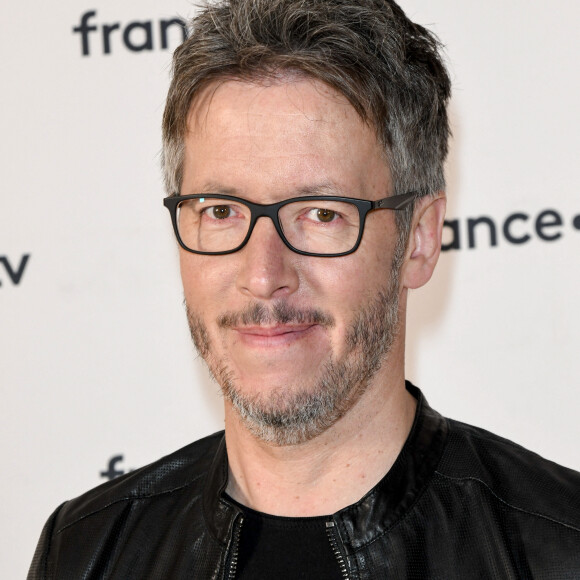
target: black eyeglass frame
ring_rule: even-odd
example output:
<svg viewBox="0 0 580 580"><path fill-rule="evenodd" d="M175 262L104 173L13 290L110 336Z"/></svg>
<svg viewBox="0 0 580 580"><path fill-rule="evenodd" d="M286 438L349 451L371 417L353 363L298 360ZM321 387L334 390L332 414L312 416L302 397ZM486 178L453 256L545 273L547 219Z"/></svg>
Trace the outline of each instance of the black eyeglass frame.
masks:
<svg viewBox="0 0 580 580"><path fill-rule="evenodd" d="M163 203L170 213L174 231L178 242L183 249L192 253L203 255L224 255L237 252L245 246L250 238L257 220L261 217L269 217L272 221L278 234L286 246L292 251L301 255L317 257L338 257L348 255L355 252L359 247L363 233L367 214L371 211L379 209L402 210L420 195L415 192L410 192L391 196L373 201L354 198L335 196L304 196L292 198L271 204L258 204L239 197L208 192L209 193L191 194L182 196L177 194L164 198ZM281 208L287 204L301 201L334 201L351 203L358 208L360 221L358 237L352 249L339 253L325 254L303 251L292 246L285 236L281 226L278 213ZM195 250L186 246L180 236L177 220L177 210L179 203L190 199L210 198L238 202L250 208L250 222L247 234L242 242L234 249L216 252L211 252Z"/></svg>

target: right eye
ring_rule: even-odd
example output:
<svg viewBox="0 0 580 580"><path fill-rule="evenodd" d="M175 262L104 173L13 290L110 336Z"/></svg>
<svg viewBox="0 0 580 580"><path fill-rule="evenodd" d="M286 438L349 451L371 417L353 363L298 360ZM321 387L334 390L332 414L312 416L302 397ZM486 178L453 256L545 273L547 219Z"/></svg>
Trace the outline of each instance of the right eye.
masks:
<svg viewBox="0 0 580 580"><path fill-rule="evenodd" d="M224 203L223 200L214 200L205 198L198 204L197 211L202 219L216 222L219 221L228 221L232 219L241 218L245 216L244 208L238 204L232 203Z"/></svg>
<svg viewBox="0 0 580 580"><path fill-rule="evenodd" d="M232 215L232 210L231 206L225 205L218 205L206 208L205 207L204 213L212 219L222 220L227 218Z"/></svg>

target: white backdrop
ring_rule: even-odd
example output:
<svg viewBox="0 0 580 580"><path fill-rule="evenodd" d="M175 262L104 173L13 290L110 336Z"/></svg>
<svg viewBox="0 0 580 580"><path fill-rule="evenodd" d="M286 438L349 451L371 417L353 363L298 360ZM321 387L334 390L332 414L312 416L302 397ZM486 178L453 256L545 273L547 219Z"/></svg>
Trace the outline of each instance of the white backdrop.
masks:
<svg viewBox="0 0 580 580"><path fill-rule="evenodd" d="M115 465L117 472L137 467L222 427L221 399L191 347L183 310L175 244L165 208L159 169L160 123L168 80L170 56L181 36L177 26L168 28L168 49L161 48L161 21L194 13L186 0L149 0L47 3L35 1L0 6L2 198L0 208L0 423L2 447L0 577L24 578L43 522L58 503L100 483L112 457L123 456ZM578 375L580 370L580 263L580 201L577 170L580 157L578 3L574 0L534 1L402 0L401 4L412 18L432 28L444 40L455 86L452 108L454 139L448 167L449 207L445 244L459 246L444 253L432 283L412 295L410 302L407 375L424 390L431 404L445 414L493 430L569 467L580 468ZM80 33L73 32L85 12L96 11L88 23L98 29L89 33L89 54L83 57ZM104 54L104 28L109 29L109 54ZM469 244L469 221L487 217L473 229ZM495 245L491 244L490 227L496 228Z"/></svg>

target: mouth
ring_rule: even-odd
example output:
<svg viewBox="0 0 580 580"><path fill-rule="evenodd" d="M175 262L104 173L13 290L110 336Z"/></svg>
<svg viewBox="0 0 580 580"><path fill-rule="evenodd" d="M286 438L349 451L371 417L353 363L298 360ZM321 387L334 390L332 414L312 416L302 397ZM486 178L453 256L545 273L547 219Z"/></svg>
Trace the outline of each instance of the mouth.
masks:
<svg viewBox="0 0 580 580"><path fill-rule="evenodd" d="M238 326L231 328L242 342L249 346L260 347L278 347L287 346L298 340L306 337L319 328L318 324L311 323L309 324L279 324L271 326L264 326L260 325L250 326Z"/></svg>

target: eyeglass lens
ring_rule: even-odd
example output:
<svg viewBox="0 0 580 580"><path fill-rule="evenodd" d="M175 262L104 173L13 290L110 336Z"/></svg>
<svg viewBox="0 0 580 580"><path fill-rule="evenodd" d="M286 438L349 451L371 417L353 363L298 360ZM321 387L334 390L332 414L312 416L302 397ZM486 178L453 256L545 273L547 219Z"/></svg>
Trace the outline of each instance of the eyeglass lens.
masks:
<svg viewBox="0 0 580 580"><path fill-rule="evenodd" d="M299 251L321 254L336 254L350 251L355 245L359 234L360 218L358 207L348 202L314 199L288 203L280 208L278 215L280 226L289 244ZM177 221L179 234L185 246L195 251L204 252L223 252L230 251L240 246L246 237L251 223L251 212L249 207L242 203L226 199L204 197L182 201L178 206Z"/></svg>

